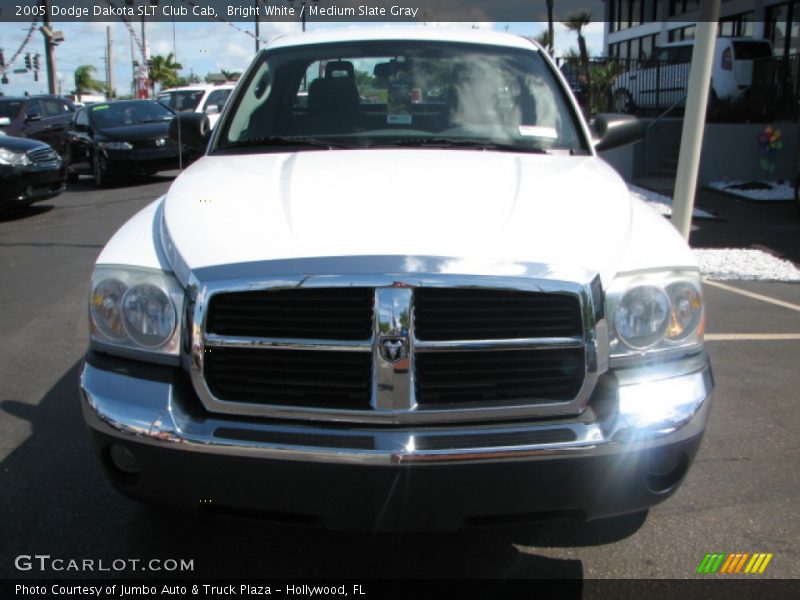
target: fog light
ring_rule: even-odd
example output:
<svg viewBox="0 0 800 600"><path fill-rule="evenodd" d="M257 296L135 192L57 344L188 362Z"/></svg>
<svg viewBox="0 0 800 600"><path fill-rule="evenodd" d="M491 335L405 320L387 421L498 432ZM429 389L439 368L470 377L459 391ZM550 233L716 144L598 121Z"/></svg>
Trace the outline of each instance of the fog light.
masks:
<svg viewBox="0 0 800 600"><path fill-rule="evenodd" d="M109 456L112 464L120 471L129 475L135 475L140 473L140 467L136 458L132 452L126 448L122 446L114 444L109 448Z"/></svg>
<svg viewBox="0 0 800 600"><path fill-rule="evenodd" d="M688 469L689 460L685 453L679 452L668 451L652 457L646 476L646 484L649 489L656 493L662 493L667 491L674 487L685 475Z"/></svg>

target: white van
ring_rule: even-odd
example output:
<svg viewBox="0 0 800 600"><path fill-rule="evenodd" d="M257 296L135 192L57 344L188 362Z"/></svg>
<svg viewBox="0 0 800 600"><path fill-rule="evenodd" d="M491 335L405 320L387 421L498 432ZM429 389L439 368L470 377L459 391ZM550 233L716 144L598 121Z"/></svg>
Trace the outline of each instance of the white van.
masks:
<svg viewBox="0 0 800 600"><path fill-rule="evenodd" d="M613 84L614 107L617 112L632 112L637 108L666 108L684 103L687 90L694 40L669 43L656 49L648 60L642 62L639 68L632 69L619 76ZM712 76L712 92L709 102L714 102L719 99L732 100L739 96L752 85L755 60L773 57L772 46L768 40L755 40L751 38L718 37L715 48Z"/></svg>

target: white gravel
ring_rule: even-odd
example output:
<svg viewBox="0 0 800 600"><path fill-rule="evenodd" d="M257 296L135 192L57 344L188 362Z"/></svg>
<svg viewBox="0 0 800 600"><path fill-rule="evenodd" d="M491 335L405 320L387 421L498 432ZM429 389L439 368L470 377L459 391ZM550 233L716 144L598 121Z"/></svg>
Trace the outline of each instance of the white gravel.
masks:
<svg viewBox="0 0 800 600"><path fill-rule="evenodd" d="M628 186L632 195L646 202L652 208L660 214L664 216L671 216L672 210L672 198L668 196L628 183ZM692 215L697 218L715 218L713 215L701 209L695 208Z"/></svg>
<svg viewBox="0 0 800 600"><path fill-rule="evenodd" d="M791 185L786 182L764 181L748 183L761 183L769 186L769 189L760 189L744 190L732 188L730 186L746 183L741 181L718 181L709 183L707 187L715 189L752 200L761 201L790 201L794 199L794 191Z"/></svg>
<svg viewBox="0 0 800 600"><path fill-rule="evenodd" d="M702 274L708 279L717 280L760 280L783 281L800 281L800 271L792 262L777 258L761 250L745 249L693 249L694 254L699 263Z"/></svg>

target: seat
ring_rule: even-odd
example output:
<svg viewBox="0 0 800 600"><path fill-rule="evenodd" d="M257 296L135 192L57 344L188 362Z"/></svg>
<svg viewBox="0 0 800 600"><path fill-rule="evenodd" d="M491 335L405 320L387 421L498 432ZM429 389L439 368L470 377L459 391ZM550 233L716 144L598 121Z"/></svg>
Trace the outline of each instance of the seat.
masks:
<svg viewBox="0 0 800 600"><path fill-rule="evenodd" d="M311 133L348 133L354 131L359 119L359 111L360 99L355 80L353 64L347 61L331 61L326 65L324 77L314 80L308 88L308 111Z"/></svg>

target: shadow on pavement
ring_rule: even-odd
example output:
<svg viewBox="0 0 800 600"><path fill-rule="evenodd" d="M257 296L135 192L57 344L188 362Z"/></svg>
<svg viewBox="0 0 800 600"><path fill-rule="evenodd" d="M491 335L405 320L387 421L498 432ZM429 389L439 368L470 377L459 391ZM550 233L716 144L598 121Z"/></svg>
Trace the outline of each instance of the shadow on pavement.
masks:
<svg viewBox="0 0 800 600"><path fill-rule="evenodd" d="M426 578L583 578L583 565L579 559L554 559L519 548L526 545L540 548L605 544L634 534L644 521L646 514L586 524L557 522L523 527L469 530L450 534L386 534L329 532L318 528L292 527L245 519L198 517L161 511L136 504L117 494L105 477L91 447L80 412L78 388L79 362L67 371L36 406L9 399L0 403L1 418L30 422L31 434L0 465L0 514L4 515L0 577L78 577L82 573L64 572L15 571L13 557L22 554L49 554L54 557L103 559L108 564L118 558L168 558L194 560L194 571L170 576L233 577ZM159 574L127 572L116 575L151 577Z"/></svg>
<svg viewBox="0 0 800 600"><path fill-rule="evenodd" d="M53 205L47 205L35 204L26 206L0 209L0 222L11 222L33 217L46 213L53 209Z"/></svg>

